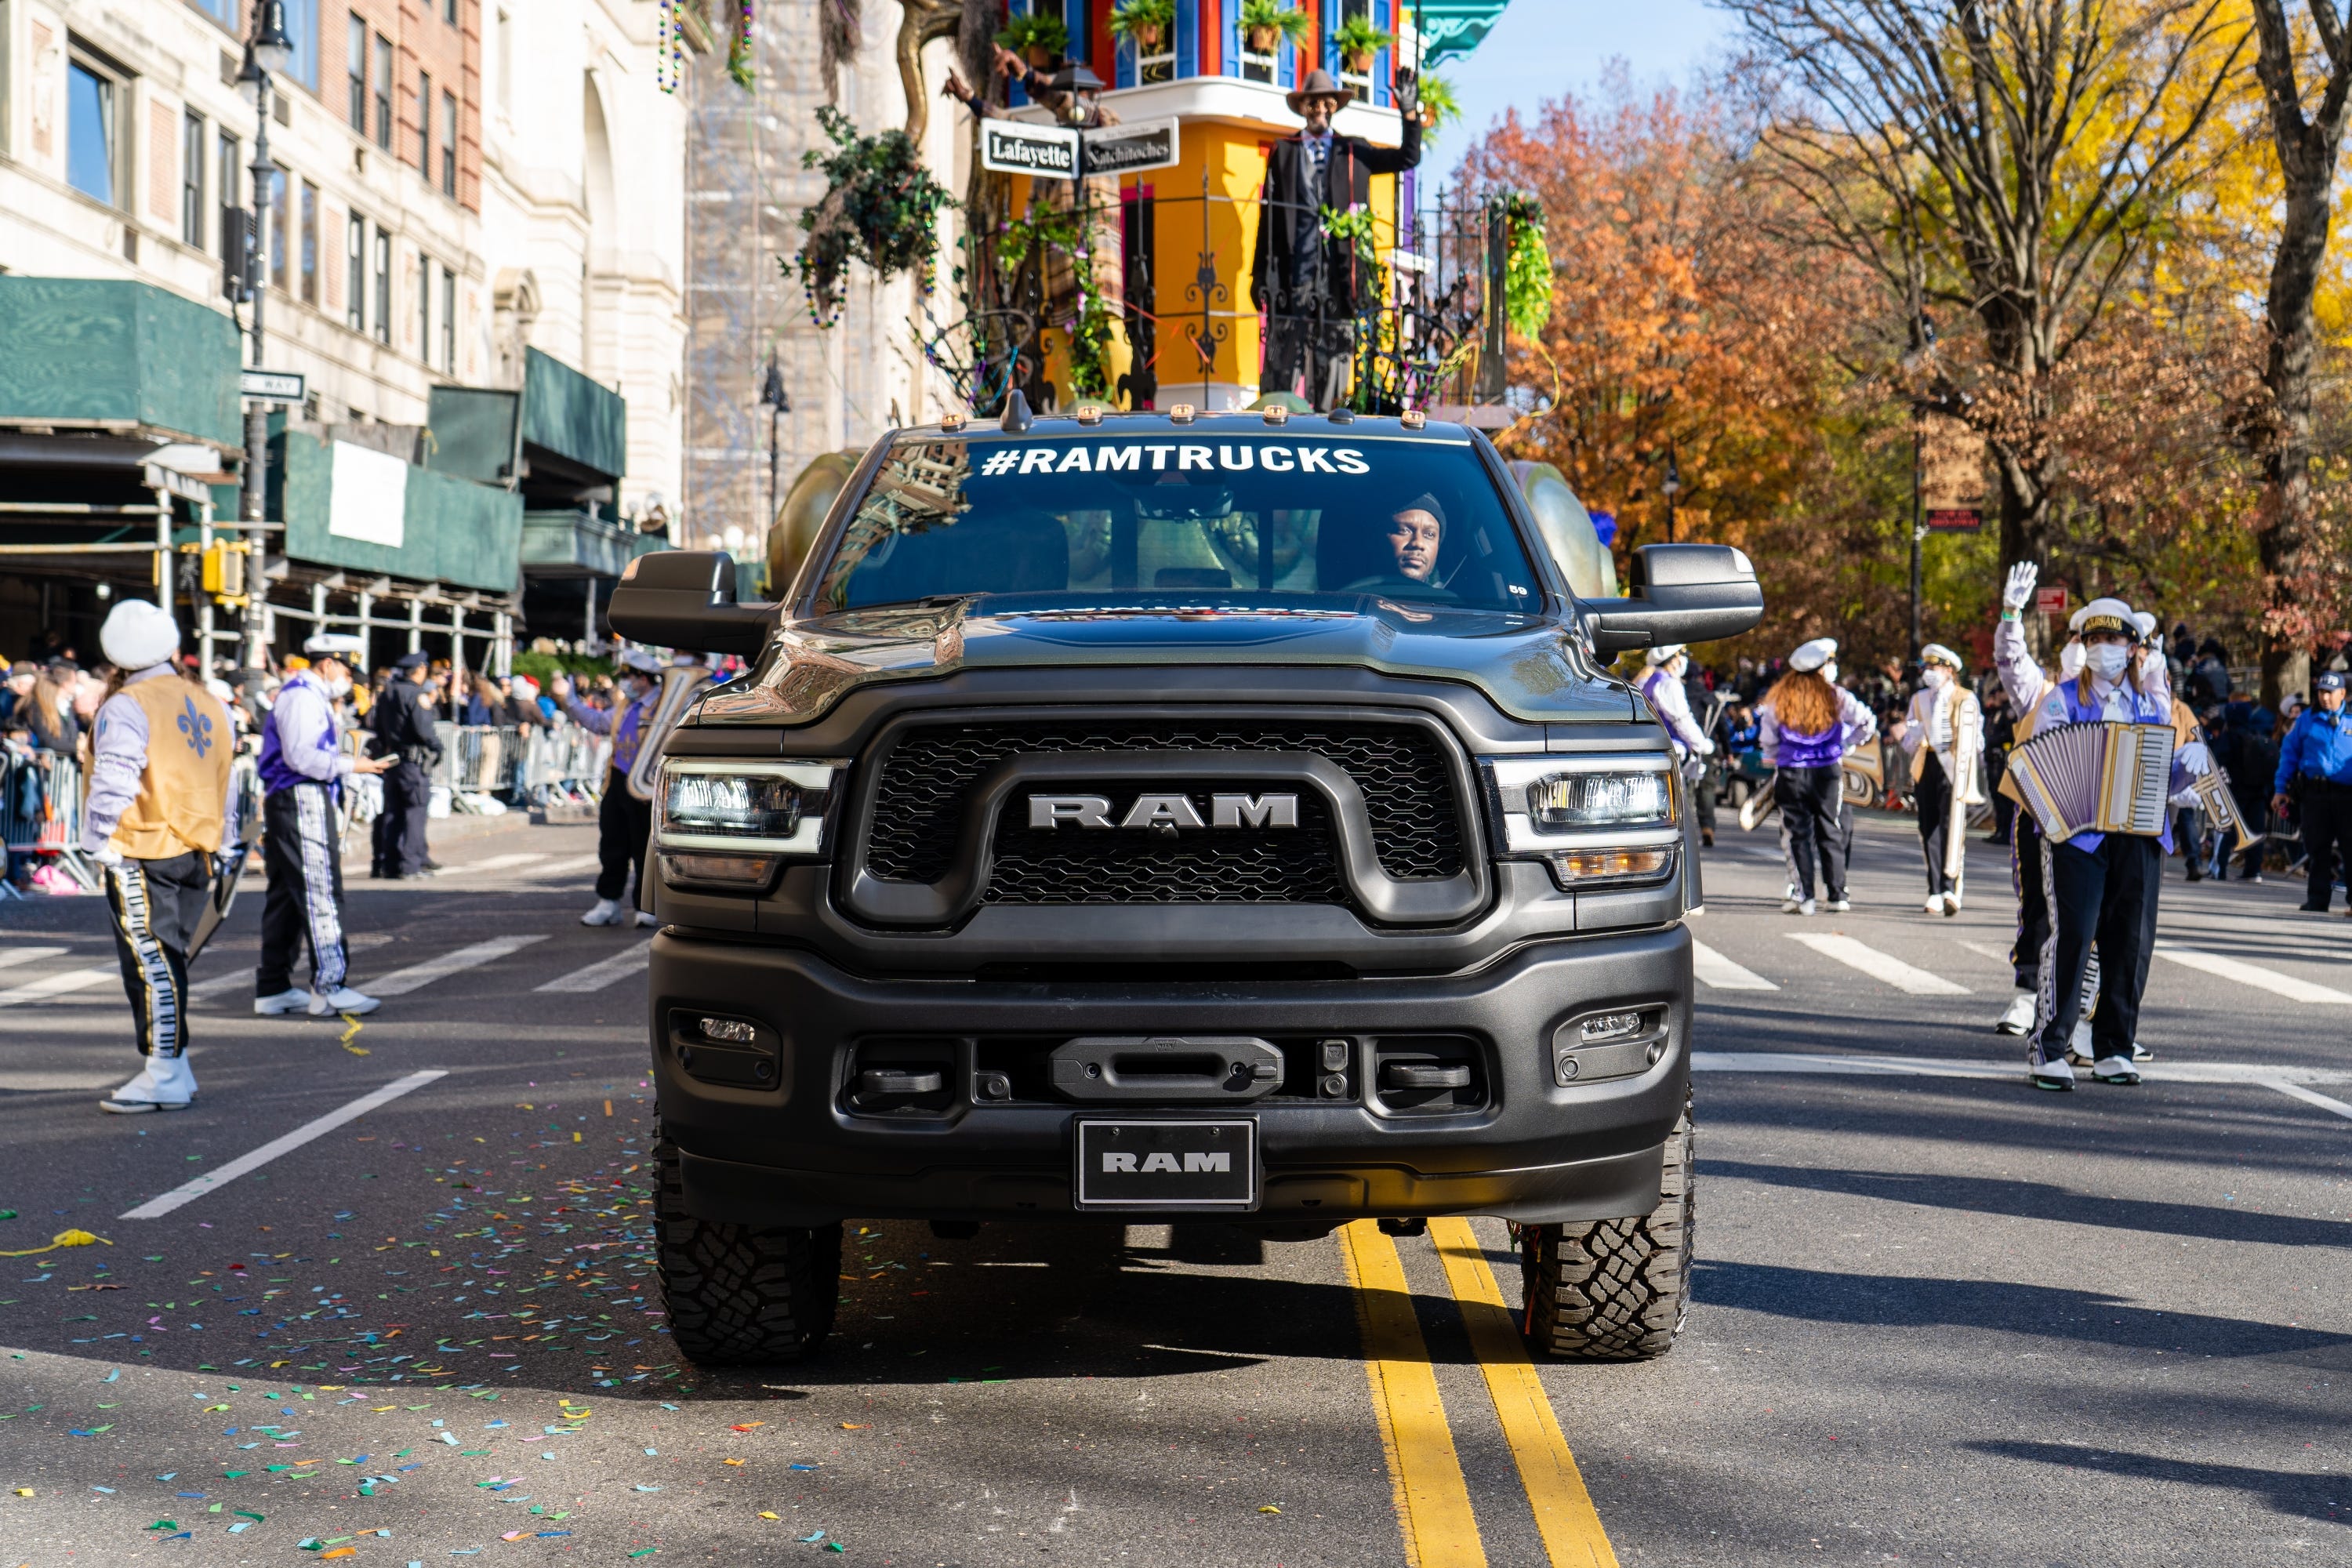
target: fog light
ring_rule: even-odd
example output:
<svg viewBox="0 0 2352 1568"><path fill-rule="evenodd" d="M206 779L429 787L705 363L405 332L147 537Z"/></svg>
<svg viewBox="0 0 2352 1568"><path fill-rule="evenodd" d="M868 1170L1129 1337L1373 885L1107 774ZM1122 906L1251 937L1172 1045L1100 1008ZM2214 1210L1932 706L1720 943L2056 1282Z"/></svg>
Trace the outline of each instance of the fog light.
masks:
<svg viewBox="0 0 2352 1568"><path fill-rule="evenodd" d="M1637 1012L1623 1012L1601 1015L1582 1020L1580 1025L1580 1042L1590 1044L1628 1037L1640 1032L1643 1017Z"/></svg>
<svg viewBox="0 0 2352 1568"><path fill-rule="evenodd" d="M674 887L700 886L753 889L764 886L776 862L772 856L663 852L658 857L665 882Z"/></svg>
<svg viewBox="0 0 2352 1568"><path fill-rule="evenodd" d="M702 1017L698 1020L697 1028L706 1039L715 1042L750 1045L756 1041L756 1027L748 1021L711 1017Z"/></svg>

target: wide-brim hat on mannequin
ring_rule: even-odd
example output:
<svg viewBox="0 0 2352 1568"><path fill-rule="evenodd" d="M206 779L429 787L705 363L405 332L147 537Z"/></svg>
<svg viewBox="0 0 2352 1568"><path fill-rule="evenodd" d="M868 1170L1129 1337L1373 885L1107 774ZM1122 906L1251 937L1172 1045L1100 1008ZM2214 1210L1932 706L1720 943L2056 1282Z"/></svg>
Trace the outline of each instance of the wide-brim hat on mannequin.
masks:
<svg viewBox="0 0 2352 1568"><path fill-rule="evenodd" d="M1318 68L1310 70L1297 87L1286 95L1286 102L1293 113L1304 116L1304 104L1310 97L1324 97L1339 100L1343 107L1352 97L1351 92L1340 85L1327 70Z"/></svg>

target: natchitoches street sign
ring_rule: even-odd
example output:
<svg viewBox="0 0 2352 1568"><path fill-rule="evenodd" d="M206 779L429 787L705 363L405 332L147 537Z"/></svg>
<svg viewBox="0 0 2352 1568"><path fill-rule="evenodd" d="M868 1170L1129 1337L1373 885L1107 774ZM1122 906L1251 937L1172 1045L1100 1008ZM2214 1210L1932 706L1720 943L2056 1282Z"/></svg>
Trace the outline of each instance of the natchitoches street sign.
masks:
<svg viewBox="0 0 2352 1568"><path fill-rule="evenodd" d="M1179 121L1171 117L1086 130L992 119L982 121L982 163L988 170L1068 181L1094 175L1110 176L1173 165L1178 162L1180 148Z"/></svg>

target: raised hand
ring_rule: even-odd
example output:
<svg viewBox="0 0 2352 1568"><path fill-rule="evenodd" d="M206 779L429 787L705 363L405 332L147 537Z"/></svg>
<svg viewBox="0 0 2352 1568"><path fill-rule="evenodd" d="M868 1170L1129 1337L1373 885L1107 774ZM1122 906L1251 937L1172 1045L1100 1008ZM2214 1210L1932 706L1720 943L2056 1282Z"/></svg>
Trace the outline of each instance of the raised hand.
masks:
<svg viewBox="0 0 2352 1568"><path fill-rule="evenodd" d="M2038 567L2031 562L2021 562L2011 566L2003 590L2001 603L2005 610L2021 611L2032 602L2038 577Z"/></svg>

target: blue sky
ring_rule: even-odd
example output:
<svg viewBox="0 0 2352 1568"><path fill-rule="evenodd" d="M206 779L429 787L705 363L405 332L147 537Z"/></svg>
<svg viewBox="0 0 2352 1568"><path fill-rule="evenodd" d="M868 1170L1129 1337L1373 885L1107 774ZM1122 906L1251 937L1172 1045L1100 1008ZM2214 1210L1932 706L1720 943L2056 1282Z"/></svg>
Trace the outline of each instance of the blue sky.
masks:
<svg viewBox="0 0 2352 1568"><path fill-rule="evenodd" d="M1514 0L1474 54L1446 62L1438 69L1454 85L1465 107L1464 121L1449 130L1434 149L1437 163L1449 169L1474 140L1512 106L1529 117L1541 100L1591 88L1612 57L1623 59L1636 85L1682 84L1694 68L1729 43L1733 31L1731 18L1697 0Z"/></svg>

